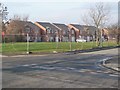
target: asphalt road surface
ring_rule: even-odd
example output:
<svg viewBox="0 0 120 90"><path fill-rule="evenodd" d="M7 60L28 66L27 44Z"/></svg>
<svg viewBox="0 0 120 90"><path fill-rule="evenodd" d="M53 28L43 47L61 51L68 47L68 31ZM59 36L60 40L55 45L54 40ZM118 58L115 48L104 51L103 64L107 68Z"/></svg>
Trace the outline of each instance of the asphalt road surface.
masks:
<svg viewBox="0 0 120 90"><path fill-rule="evenodd" d="M111 59L113 57L118 55L118 48L114 49L104 50L86 53L81 53L75 54L71 53L53 54L40 56L38 55L30 56L32 55L24 56L19 56L7 57L3 57L2 63L3 63L2 73L3 77L2 83L3 88L117 88L118 86L118 72L111 70L102 66L101 64L103 60Z"/></svg>

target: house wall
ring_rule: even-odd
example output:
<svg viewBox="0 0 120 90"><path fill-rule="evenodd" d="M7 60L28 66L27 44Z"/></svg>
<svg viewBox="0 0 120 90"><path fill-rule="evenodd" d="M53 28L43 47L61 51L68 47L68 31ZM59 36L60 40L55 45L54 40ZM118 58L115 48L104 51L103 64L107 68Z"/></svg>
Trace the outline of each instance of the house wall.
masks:
<svg viewBox="0 0 120 90"><path fill-rule="evenodd" d="M68 42L69 40L69 31L65 30L62 30L60 35L62 36L62 41L64 42Z"/></svg>
<svg viewBox="0 0 120 90"><path fill-rule="evenodd" d="M60 41L60 37L61 35L60 34L62 33L60 32L56 29L52 30L52 29L49 25L49 28L46 28L41 25L40 24L36 22L35 24L41 29L42 42L59 42ZM52 24L51 23L51 25L52 25Z"/></svg>
<svg viewBox="0 0 120 90"><path fill-rule="evenodd" d="M14 20L10 22L7 26L7 28L6 32L7 30L6 37L8 39L12 38L12 41L19 41L20 42L28 40L27 39L27 33L28 33L26 29L29 29L30 30L29 34L30 38L30 41L40 41L41 33L39 27L38 27L31 22L27 21L24 21ZM13 38L14 36L14 40Z"/></svg>
<svg viewBox="0 0 120 90"><path fill-rule="evenodd" d="M109 34L108 30L104 29L101 30L103 42L105 40L108 40Z"/></svg>
<svg viewBox="0 0 120 90"><path fill-rule="evenodd" d="M25 30L26 26L28 28L30 28L30 32L28 33L30 38L30 41L35 42L40 42L41 40L41 32L40 28L35 25L36 24L31 23L27 23L24 28L24 34L27 35L27 32Z"/></svg>
<svg viewBox="0 0 120 90"><path fill-rule="evenodd" d="M48 38L46 28L45 28L41 25L36 22L35 21L35 25L39 27L40 28L41 40L43 42L48 42Z"/></svg>
<svg viewBox="0 0 120 90"><path fill-rule="evenodd" d="M74 37L76 42L76 39L78 39L80 34L80 30L69 24L68 26L70 29L70 34L72 42ZM72 34L72 31L74 31L74 34Z"/></svg>
<svg viewBox="0 0 120 90"><path fill-rule="evenodd" d="M62 42L63 41L62 36L62 30L58 30L56 36L56 42Z"/></svg>

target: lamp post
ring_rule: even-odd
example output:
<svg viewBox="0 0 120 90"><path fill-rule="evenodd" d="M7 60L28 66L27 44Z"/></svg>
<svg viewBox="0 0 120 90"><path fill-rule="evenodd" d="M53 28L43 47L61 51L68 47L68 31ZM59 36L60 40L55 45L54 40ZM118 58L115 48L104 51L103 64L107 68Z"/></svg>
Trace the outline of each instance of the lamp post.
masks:
<svg viewBox="0 0 120 90"><path fill-rule="evenodd" d="M2 33L3 29L2 31L2 26L4 22L4 20L7 20L7 17L6 19L8 12L7 11L7 7L3 7L5 6L1 3L0 4L0 43L2 43L2 34L3 36L4 40L5 39L4 34L5 33ZM2 70L2 59L1 57L0 67ZM1 48L0 53L1 56L2 54L2 45L0 48ZM2 78L1 75L2 77L2 73L0 73L0 78ZM0 85L0 90L2 87L2 85ZM0 83L2 83L2 80L0 80ZM5 40L3 41L5 42Z"/></svg>
<svg viewBox="0 0 120 90"><path fill-rule="evenodd" d="M7 13L7 7L4 6L4 4L0 3L0 23L1 27L0 30L1 28L0 33L2 34L3 29L2 31L3 27L2 29L3 22L4 24L7 20L8 11ZM5 44L5 37L3 37L4 41ZM1 43L2 41L2 36L0 41Z"/></svg>
<svg viewBox="0 0 120 90"><path fill-rule="evenodd" d="M5 22L7 19L8 12L7 11L7 7L4 6L4 4L0 3L0 17L2 18L2 22Z"/></svg>

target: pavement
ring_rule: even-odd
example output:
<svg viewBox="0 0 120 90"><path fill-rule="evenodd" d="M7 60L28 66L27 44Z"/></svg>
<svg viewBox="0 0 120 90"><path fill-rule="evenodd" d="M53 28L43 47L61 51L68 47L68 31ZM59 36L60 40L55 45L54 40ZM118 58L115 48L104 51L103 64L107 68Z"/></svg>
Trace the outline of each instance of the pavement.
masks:
<svg viewBox="0 0 120 90"><path fill-rule="evenodd" d="M115 56L117 57L114 57L110 59L103 61L103 66L105 66L107 68L120 72L120 68L118 64L119 60L119 56Z"/></svg>
<svg viewBox="0 0 120 90"><path fill-rule="evenodd" d="M107 47L98 47L90 49L82 50L80 50L68 51L69 54L69 52L74 54L81 53L91 52L104 50L112 49L116 48L120 48L120 46L111 46Z"/></svg>

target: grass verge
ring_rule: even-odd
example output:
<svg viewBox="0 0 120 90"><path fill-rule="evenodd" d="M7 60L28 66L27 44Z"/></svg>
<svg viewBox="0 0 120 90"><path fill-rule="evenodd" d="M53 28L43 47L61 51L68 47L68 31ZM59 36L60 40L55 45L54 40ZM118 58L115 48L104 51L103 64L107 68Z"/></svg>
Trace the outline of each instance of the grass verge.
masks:
<svg viewBox="0 0 120 90"><path fill-rule="evenodd" d="M35 53L53 53L54 51L59 52L64 52L74 50L82 50L96 48L97 46L96 47L96 42L83 42L85 43L79 42L80 43L72 42L30 42L29 45L29 51ZM19 54L26 54L27 50L27 43L25 42L13 42L11 43L3 43L1 49L2 47L2 53L5 54L14 54L12 55ZM103 46L102 44L103 47L113 46L117 46L116 42L112 41L110 42L103 42Z"/></svg>

